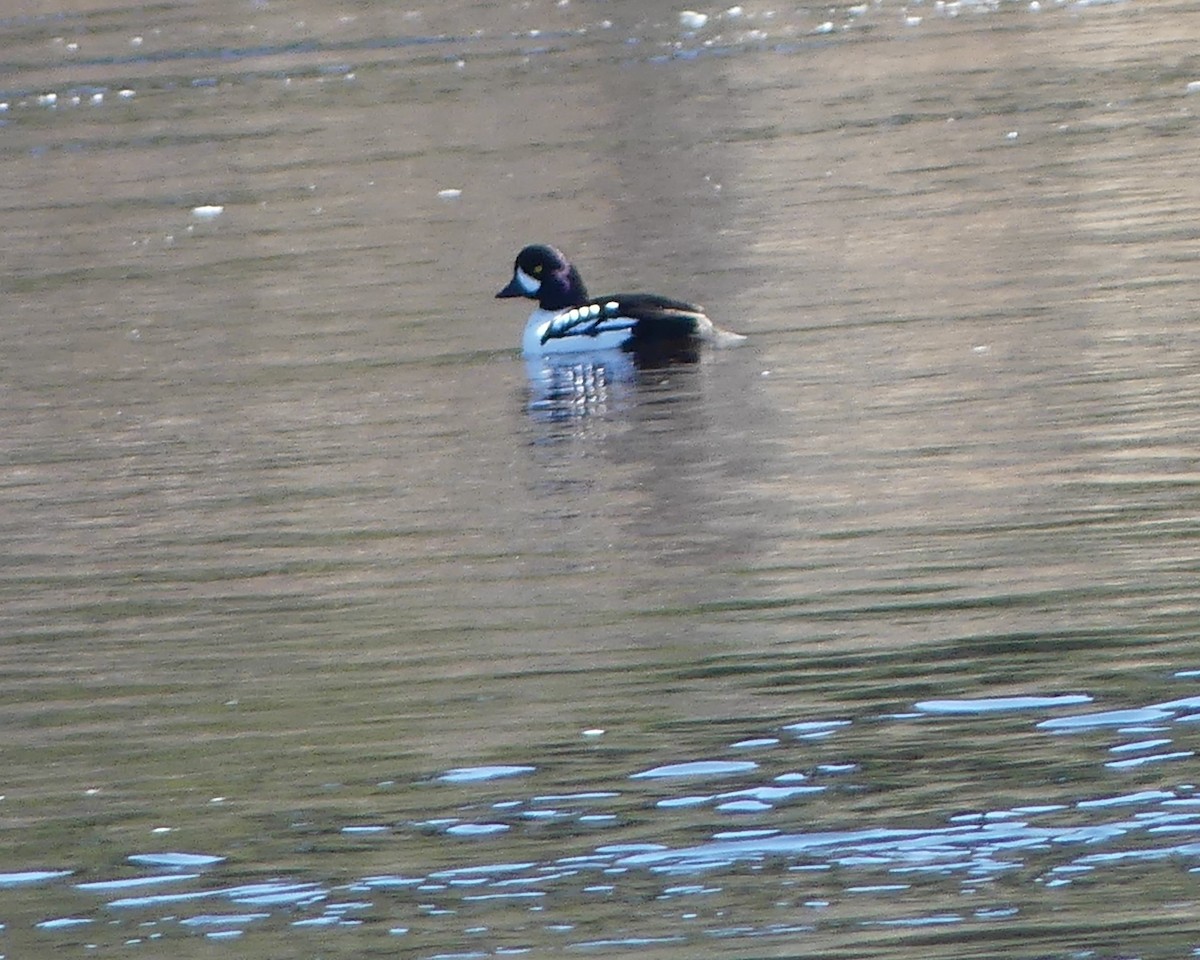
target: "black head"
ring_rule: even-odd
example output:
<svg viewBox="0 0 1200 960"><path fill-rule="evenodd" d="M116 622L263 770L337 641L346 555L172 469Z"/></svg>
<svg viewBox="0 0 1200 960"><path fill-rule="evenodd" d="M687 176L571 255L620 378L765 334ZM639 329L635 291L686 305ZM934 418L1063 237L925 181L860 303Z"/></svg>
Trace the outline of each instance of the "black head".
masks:
<svg viewBox="0 0 1200 960"><path fill-rule="evenodd" d="M515 259L512 278L508 285L496 294L497 298L525 297L536 300L544 310L561 310L584 303L588 298L586 289L578 273L561 252L552 247L544 245L530 245L521 250Z"/></svg>

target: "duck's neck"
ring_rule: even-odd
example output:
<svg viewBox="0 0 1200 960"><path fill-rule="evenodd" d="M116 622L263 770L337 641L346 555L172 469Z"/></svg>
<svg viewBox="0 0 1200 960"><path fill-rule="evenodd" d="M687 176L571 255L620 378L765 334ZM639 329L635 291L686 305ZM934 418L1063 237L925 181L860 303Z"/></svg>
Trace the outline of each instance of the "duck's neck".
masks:
<svg viewBox="0 0 1200 960"><path fill-rule="evenodd" d="M566 264L561 270L552 272L543 278L538 294L539 308L556 312L585 303L588 299L588 292L576 268L570 264Z"/></svg>

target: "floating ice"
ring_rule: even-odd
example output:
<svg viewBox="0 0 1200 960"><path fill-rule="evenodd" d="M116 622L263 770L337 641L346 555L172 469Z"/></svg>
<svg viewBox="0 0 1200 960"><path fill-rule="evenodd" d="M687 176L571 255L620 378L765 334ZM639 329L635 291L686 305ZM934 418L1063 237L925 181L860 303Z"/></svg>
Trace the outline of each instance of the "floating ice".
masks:
<svg viewBox="0 0 1200 960"><path fill-rule="evenodd" d="M683 777L704 777L721 776L749 772L758 768L758 764L750 761L694 761L657 767L631 775L631 779L649 779Z"/></svg>
<svg viewBox="0 0 1200 960"><path fill-rule="evenodd" d="M239 925L253 921L269 919L271 914L261 913L244 913L224 915L200 915L195 917L185 918L179 921L182 926L198 927L209 926L220 926Z"/></svg>
<svg viewBox="0 0 1200 960"><path fill-rule="evenodd" d="M620 939L611 939L588 941L583 941L572 945L572 949L590 951L636 948L661 944L671 944L684 942L686 938L682 934L656 937L632 937Z"/></svg>
<svg viewBox="0 0 1200 960"><path fill-rule="evenodd" d="M1126 753L1139 752L1157 748L1161 746L1169 745L1172 741L1166 738L1153 739L1123 744L1111 747L1109 753Z"/></svg>
<svg viewBox="0 0 1200 960"><path fill-rule="evenodd" d="M798 787L758 787L721 794L715 798L719 801L729 801L742 798L749 799L768 805L772 805L805 795L824 792L826 788L821 786L802 786Z"/></svg>
<svg viewBox="0 0 1200 960"><path fill-rule="evenodd" d="M141 865L179 868L209 866L225 861L225 857L185 853L169 852L160 853L131 855L127 858L129 862Z"/></svg>
<svg viewBox="0 0 1200 960"><path fill-rule="evenodd" d="M1133 724L1161 722L1172 719L1172 713L1166 710L1150 708L1116 710L1050 719L1039 722L1037 728L1055 731L1072 731L1104 726L1121 726Z"/></svg>
<svg viewBox="0 0 1200 960"><path fill-rule="evenodd" d="M448 200L452 200L460 198L463 191L458 188L447 188L445 189L439 190L437 195L439 199Z"/></svg>
<svg viewBox="0 0 1200 960"><path fill-rule="evenodd" d="M317 884L296 884L277 882L239 885L223 888L119 898L108 902L109 908L158 908L166 905L213 898L225 899L240 904L267 904L316 902L324 898L326 891Z"/></svg>
<svg viewBox="0 0 1200 960"><path fill-rule="evenodd" d="M926 713L951 714L974 714L1016 710L1037 709L1076 705L1092 702L1093 698L1087 695L1062 695L1058 696L1021 696L989 698L934 700L918 702L914 705L916 709Z"/></svg>
<svg viewBox="0 0 1200 960"><path fill-rule="evenodd" d="M424 882L424 878L414 878L391 875L381 875L364 877L361 883L370 888L395 888L415 886Z"/></svg>
<svg viewBox="0 0 1200 960"><path fill-rule="evenodd" d="M1200 697L1188 697L1179 699L1152 704L1151 707L1155 709L1171 710L1176 711L1181 710L1200 709Z"/></svg>
<svg viewBox="0 0 1200 960"><path fill-rule="evenodd" d="M846 888L846 893L877 893L896 892L911 889L911 884L871 884L867 885L850 886Z"/></svg>
<svg viewBox="0 0 1200 960"><path fill-rule="evenodd" d="M752 813L763 812L774 808L768 803L750 799L743 799L717 804L716 810L729 813Z"/></svg>
<svg viewBox="0 0 1200 960"><path fill-rule="evenodd" d="M534 772L536 768L532 766L506 766L498 765L450 769L435 779L443 782L462 783L479 782L509 777L519 776Z"/></svg>
<svg viewBox="0 0 1200 960"><path fill-rule="evenodd" d="M0 873L0 887L6 887L40 882L70 875L71 871L19 871L21 872Z"/></svg>
<svg viewBox="0 0 1200 960"><path fill-rule="evenodd" d="M1154 763L1186 759L1196 756L1193 751L1178 751L1173 753L1156 754L1109 762L1105 763L1105 767L1118 770L1130 769Z"/></svg>
<svg viewBox="0 0 1200 960"><path fill-rule="evenodd" d="M943 914L923 917L904 918L881 920L864 921L865 924L871 924L888 927L917 927L935 925L953 924L962 922L963 916L956 914Z"/></svg>
<svg viewBox="0 0 1200 960"><path fill-rule="evenodd" d="M748 829L716 832L712 836L712 840L729 840L754 839L779 835L781 831L777 829L771 829Z"/></svg>
<svg viewBox="0 0 1200 960"><path fill-rule="evenodd" d="M458 836L486 836L506 832L511 828L507 825L498 823L484 823L480 824L458 824L447 829L447 834Z"/></svg>
<svg viewBox="0 0 1200 960"><path fill-rule="evenodd" d="M525 871L537 865L533 862L513 862L447 869L429 874L428 880L451 881L463 878L476 877L485 877L496 874L517 873Z"/></svg>
<svg viewBox="0 0 1200 960"><path fill-rule="evenodd" d="M180 882L199 878L202 875L195 873L188 873L143 877L106 881L94 881L75 884L75 889L103 893L136 887Z"/></svg>
<svg viewBox="0 0 1200 960"><path fill-rule="evenodd" d="M1172 792L1159 790L1145 790L1134 793L1081 801L1076 802L1076 806L1081 809L1085 809L1120 806L1145 804L1174 799L1176 795Z"/></svg>
<svg viewBox="0 0 1200 960"><path fill-rule="evenodd" d="M214 219L219 216L224 212L224 205L200 205L192 208L191 214L198 219L207 220Z"/></svg>
<svg viewBox="0 0 1200 960"><path fill-rule="evenodd" d="M64 918L53 919L42 921L35 924L35 927L42 929L53 930L64 929L91 924L93 922L90 918L70 917L62 917Z"/></svg>
<svg viewBox="0 0 1200 960"><path fill-rule="evenodd" d="M596 853L603 855L627 855L637 853L650 853L669 850L666 845L658 843L625 843L623 844L611 844L596 848Z"/></svg>
<svg viewBox="0 0 1200 960"><path fill-rule="evenodd" d="M708 15L690 10L683 10L678 15L680 25L688 30L698 30L704 27L708 20Z"/></svg>
<svg viewBox="0 0 1200 960"><path fill-rule="evenodd" d="M231 898L235 904L247 904L263 907L276 906L282 904L301 906L316 904L325 899L325 890L311 883L302 883L295 886L277 883L270 884L258 884L265 889L265 893L258 893L257 888L251 887L248 894L242 893ZM276 887L280 888L275 894L270 891Z"/></svg>
<svg viewBox="0 0 1200 960"><path fill-rule="evenodd" d="M685 797L667 798L660 800L656 803L656 807L661 808L674 808L700 806L712 801L712 796L683 796Z"/></svg>
<svg viewBox="0 0 1200 960"><path fill-rule="evenodd" d="M851 721L847 720L830 720L826 721L806 721L785 725L782 729L795 736L808 739L822 738L830 735L838 728L849 725Z"/></svg>
<svg viewBox="0 0 1200 960"><path fill-rule="evenodd" d="M859 769L857 764L853 763L823 763L816 766L816 771L823 774L838 775L851 773L855 772Z"/></svg>

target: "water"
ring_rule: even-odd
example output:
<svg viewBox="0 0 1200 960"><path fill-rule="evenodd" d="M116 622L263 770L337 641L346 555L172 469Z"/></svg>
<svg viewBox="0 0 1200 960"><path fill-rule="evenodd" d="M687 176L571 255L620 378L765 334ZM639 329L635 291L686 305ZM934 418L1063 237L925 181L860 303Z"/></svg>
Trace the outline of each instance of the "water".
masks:
<svg viewBox="0 0 1200 960"><path fill-rule="evenodd" d="M1200 190L1193 175L1195 3L894 5L711 9L702 27L676 3L569 4L46 6L1 20L5 246L0 447L0 700L5 733L0 808L0 951L6 955L481 956L1183 957L1200 950L1196 491L1200 352L1192 322ZM749 343L691 364L639 371L611 356L529 370L516 351L525 310L491 299L525 242L562 246L596 290L643 287L697 300Z"/></svg>

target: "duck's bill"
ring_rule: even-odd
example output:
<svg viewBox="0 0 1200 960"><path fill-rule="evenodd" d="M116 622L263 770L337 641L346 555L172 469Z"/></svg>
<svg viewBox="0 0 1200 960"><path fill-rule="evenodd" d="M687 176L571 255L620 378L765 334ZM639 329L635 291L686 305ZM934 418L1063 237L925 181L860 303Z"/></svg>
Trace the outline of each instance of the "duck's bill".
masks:
<svg viewBox="0 0 1200 960"><path fill-rule="evenodd" d="M527 295L515 276L502 290L495 294L495 298L512 298L523 297Z"/></svg>

